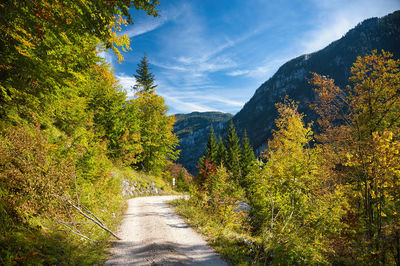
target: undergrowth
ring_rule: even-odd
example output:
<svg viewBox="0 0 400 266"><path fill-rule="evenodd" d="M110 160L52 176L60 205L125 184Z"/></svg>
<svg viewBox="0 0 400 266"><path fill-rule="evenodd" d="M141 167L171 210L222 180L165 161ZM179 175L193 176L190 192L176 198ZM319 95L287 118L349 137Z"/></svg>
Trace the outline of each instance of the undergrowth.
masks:
<svg viewBox="0 0 400 266"><path fill-rule="evenodd" d="M87 240L68 231L67 227L58 225L54 220L66 221L66 217L59 217L46 214L30 217L23 221L14 219L6 213L6 209L0 206L1 215L0 228L0 265L96 265L103 264L109 255L108 251L114 237L78 213L70 213L73 221L81 234L87 236L93 241ZM169 194L172 190L169 184L162 178L135 171L129 168L115 167L100 182L86 183L79 184L79 177L77 190L80 204L86 206L95 216L101 220L106 227L115 232L122 220L123 214L126 209L126 200L121 193L121 185L124 180L128 180L132 183L137 183L139 187L145 187L153 184Z"/></svg>
<svg viewBox="0 0 400 266"><path fill-rule="evenodd" d="M242 212L236 212L230 211L223 217L215 214L214 210L195 203L193 198L186 200L182 198L171 201L170 204L175 207L175 211L193 228L200 233L204 235L209 244L228 261L231 265L256 265L266 263L265 255L260 247L262 247L259 240L250 236L249 228L246 224L247 215Z"/></svg>

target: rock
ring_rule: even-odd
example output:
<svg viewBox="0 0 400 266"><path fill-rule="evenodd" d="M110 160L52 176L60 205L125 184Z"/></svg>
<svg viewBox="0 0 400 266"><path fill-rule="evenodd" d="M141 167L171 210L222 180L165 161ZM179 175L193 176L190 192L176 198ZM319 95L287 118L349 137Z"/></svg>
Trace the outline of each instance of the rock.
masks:
<svg viewBox="0 0 400 266"><path fill-rule="evenodd" d="M242 211L246 212L250 211L251 208L249 204L246 203L241 201L237 201L236 204L236 208L233 210L236 212Z"/></svg>

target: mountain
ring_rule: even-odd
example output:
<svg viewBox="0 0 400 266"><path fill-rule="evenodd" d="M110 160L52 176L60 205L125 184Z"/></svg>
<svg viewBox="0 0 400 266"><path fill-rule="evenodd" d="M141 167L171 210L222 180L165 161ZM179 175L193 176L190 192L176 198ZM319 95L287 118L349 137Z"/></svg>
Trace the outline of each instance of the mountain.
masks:
<svg viewBox="0 0 400 266"><path fill-rule="evenodd" d="M207 137L212 123L217 135L223 135L225 130L224 126L232 117L238 134L242 134L246 128L251 143L257 154L265 150L267 141L271 136L271 131L274 127L274 120L277 114L275 106L286 95L299 102L299 111L306 114L306 122L315 121L316 117L307 104L315 100L313 89L307 82L313 72L329 76L335 80L337 85L343 88L347 85L351 67L357 56L363 56L375 49L388 51L394 54L394 58L400 58L400 10L381 18L370 18L359 24L340 39L332 43L322 50L295 58L282 65L275 74L258 88L253 96L237 114L233 117L229 114L214 112L183 114L176 115L177 122L174 127L180 141L181 152L179 162L193 174L197 172L196 165L199 159L204 153Z"/></svg>
<svg viewBox="0 0 400 266"><path fill-rule="evenodd" d="M175 116L176 122L174 126L174 132L178 137L180 141L179 145L179 149L181 149L180 156L177 162L183 165L189 172L193 174L197 173L197 170L196 166L199 159L204 153L207 140L212 124L216 137L222 132L227 121L228 121L234 116L228 113L214 112L193 112L189 114L176 114Z"/></svg>
<svg viewBox="0 0 400 266"><path fill-rule="evenodd" d="M340 39L332 43L325 48L317 52L300 56L282 65L275 74L258 88L253 96L237 114L233 118L235 126L238 130L242 132L246 129L252 145L257 153L265 150L268 138L270 138L277 112L274 104L278 102L286 95L299 102L299 111L307 115L306 120L310 121L315 120L315 116L310 109L307 104L315 99L313 88L307 83L307 79L311 77L311 72L329 76L335 80L337 85L343 88L348 84L348 79L350 75L350 68L355 61L357 56L363 56L375 49L388 51L394 54L395 59L400 57L400 10L381 18L371 18L366 20L359 24Z"/></svg>

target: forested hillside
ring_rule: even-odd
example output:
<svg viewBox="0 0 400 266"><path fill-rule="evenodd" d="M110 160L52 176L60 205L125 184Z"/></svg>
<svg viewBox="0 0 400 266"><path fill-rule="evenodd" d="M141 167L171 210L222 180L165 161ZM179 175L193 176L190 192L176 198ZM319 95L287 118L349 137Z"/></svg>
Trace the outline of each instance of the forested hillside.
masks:
<svg viewBox="0 0 400 266"><path fill-rule="evenodd" d="M213 112L194 112L189 114L175 114L176 122L173 129L179 140L179 149L181 150L179 158L177 162L182 164L185 168L193 174L197 173L198 168L196 168L199 158L204 154L207 141L207 137L212 126L216 135L221 135L223 130L226 125L228 120L232 118L232 115L227 113Z"/></svg>
<svg viewBox="0 0 400 266"><path fill-rule="evenodd" d="M111 228L116 227L119 213L123 206L121 186L126 182L134 181L137 189L141 181L149 183L155 181L158 186L166 186L160 175L165 168L178 154L176 148L178 141L172 131L175 117L167 115L167 108L162 97L157 95L151 74L146 66L146 58L139 64L136 77L135 98L128 99L126 93L119 85L110 66L98 55L102 51L110 49L122 60L122 53L130 49L128 37L119 33L124 26L133 22L128 8L142 10L150 16L157 16L158 1L86 1L25 1L11 0L0 3L0 214L0 264L72 264L79 265L100 263L104 256L104 247ZM135 174L131 168L149 173L160 179L151 181L145 174Z"/></svg>

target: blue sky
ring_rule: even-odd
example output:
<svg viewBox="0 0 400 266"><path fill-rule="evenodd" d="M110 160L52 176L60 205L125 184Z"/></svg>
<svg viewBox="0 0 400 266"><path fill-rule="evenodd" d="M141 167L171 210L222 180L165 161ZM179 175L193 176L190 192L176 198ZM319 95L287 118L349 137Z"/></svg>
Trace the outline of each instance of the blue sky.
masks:
<svg viewBox="0 0 400 266"><path fill-rule="evenodd" d="M146 52L158 86L157 93L165 98L170 114L198 111L220 111L235 114L252 96L257 88L275 73L281 65L292 58L321 49L333 41L340 38L350 29L366 18L383 16L400 8L400 0L218 0L160 0L160 18L147 17L143 12L132 10L135 24L129 26L122 32L130 36L132 50L124 54L125 59L120 65L110 52L101 53L113 67L121 85L127 90L129 95L133 94L129 89L135 82L133 75L142 56Z"/></svg>

